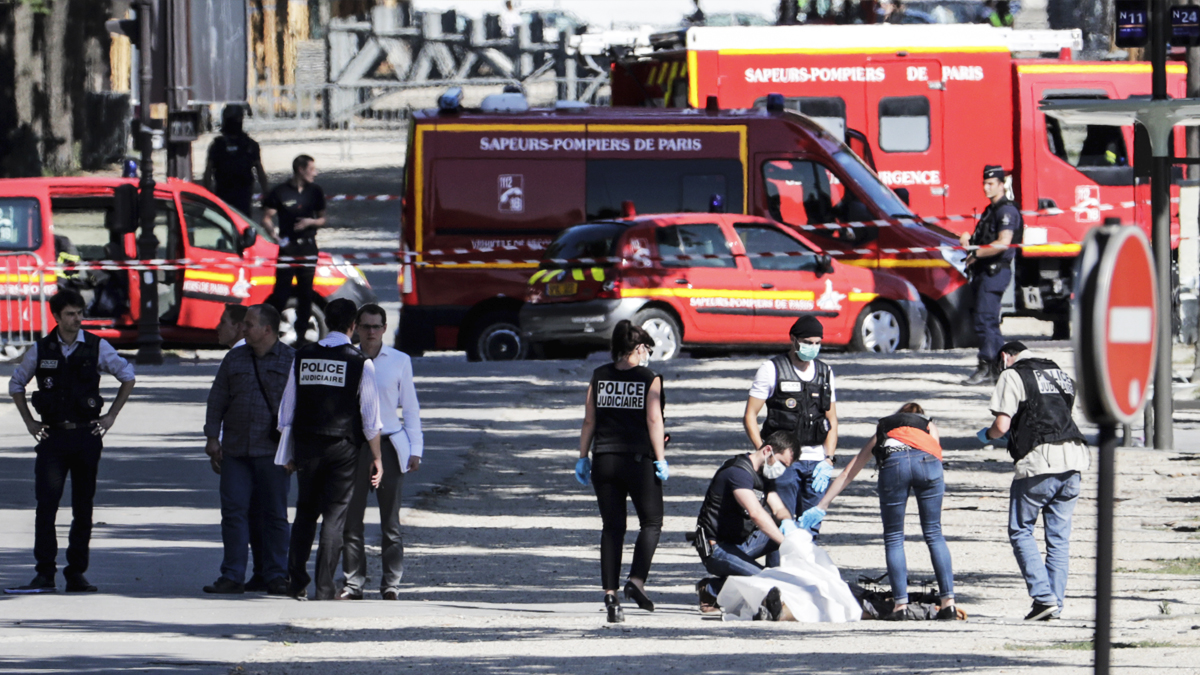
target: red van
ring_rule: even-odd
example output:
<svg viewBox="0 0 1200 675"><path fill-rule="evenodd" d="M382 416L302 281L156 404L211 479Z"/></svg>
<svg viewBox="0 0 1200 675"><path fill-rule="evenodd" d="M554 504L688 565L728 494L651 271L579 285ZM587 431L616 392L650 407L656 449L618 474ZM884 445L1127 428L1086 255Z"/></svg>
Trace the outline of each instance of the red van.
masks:
<svg viewBox="0 0 1200 675"><path fill-rule="evenodd" d="M15 359L32 336L53 325L53 319L40 297L52 295L60 284L80 290L88 304L84 328L118 345L136 342L141 288L135 270L82 270L59 275L49 266L59 262L137 259L136 233L114 234L111 228L116 215L115 189L122 185L136 185L136 179L89 177L11 179L0 180L0 281L5 282L0 312L0 342L5 342L5 356ZM226 305L263 303L273 290L279 247L267 232L199 185L172 179L156 185L157 213L155 231L159 244L155 258L196 260L184 269L162 269L152 272L157 280L162 338L169 344L216 344L215 328ZM338 256L322 254L315 272L313 317L307 331L307 339L316 339L325 331L321 309L331 299L347 297L361 304L375 298L362 272ZM283 340L295 341L294 308L284 311ZM45 267L43 290L27 268Z"/></svg>
<svg viewBox="0 0 1200 675"><path fill-rule="evenodd" d="M520 311L521 326L532 344L607 349L615 323L628 318L648 331L655 340L654 360L674 359L683 347L787 345L790 326L798 316L813 315L824 325L824 345L887 353L921 346L927 312L914 285L886 271L858 268L835 261L810 241L766 219L751 216L707 213L655 215L589 223L568 228L548 247L541 268L531 276L525 304Z"/></svg>
<svg viewBox="0 0 1200 675"><path fill-rule="evenodd" d="M396 343L407 352L464 349L471 359L516 358L529 353L518 319L529 277L537 269L544 250L563 229L584 222L622 217L622 202L632 201L638 213L708 212L715 194L728 212L762 216L788 224L846 265L887 269L915 285L930 316L921 343L934 348L970 345L975 339L963 308L969 304L959 252L935 247L959 244L948 232L902 219L914 217L905 205L851 149L810 119L788 110L685 110L598 108L468 111L450 101L440 109L415 112L410 123L400 247L412 255L399 274L403 305ZM811 227L832 222L832 229Z"/></svg>

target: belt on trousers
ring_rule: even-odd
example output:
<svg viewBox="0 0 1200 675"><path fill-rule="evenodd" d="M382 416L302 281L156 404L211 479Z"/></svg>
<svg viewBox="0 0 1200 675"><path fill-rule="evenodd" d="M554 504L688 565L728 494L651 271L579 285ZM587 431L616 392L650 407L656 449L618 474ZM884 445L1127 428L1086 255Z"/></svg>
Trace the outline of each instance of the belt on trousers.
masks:
<svg viewBox="0 0 1200 675"><path fill-rule="evenodd" d="M66 422L62 423L56 423L48 426L54 429L68 430L72 430L80 428L86 428L86 423L79 423Z"/></svg>
<svg viewBox="0 0 1200 675"><path fill-rule="evenodd" d="M914 450L918 450L907 445L901 444L902 445L888 446L884 446L883 451L885 456L897 452Z"/></svg>

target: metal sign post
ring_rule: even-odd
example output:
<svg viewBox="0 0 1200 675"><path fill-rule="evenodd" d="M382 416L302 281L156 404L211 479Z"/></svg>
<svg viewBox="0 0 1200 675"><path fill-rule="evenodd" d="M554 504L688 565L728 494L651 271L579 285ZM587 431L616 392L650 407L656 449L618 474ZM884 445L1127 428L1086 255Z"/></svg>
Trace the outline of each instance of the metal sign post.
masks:
<svg viewBox="0 0 1200 675"><path fill-rule="evenodd" d="M1144 233L1137 227L1107 226L1090 231L1079 259L1078 284L1072 308L1073 340L1080 400L1088 418L1100 425L1096 578L1095 673L1102 675L1109 673L1111 636L1112 561L1113 557L1116 431L1117 425L1132 422L1145 404L1147 389L1155 369L1160 314L1154 261Z"/></svg>
<svg viewBox="0 0 1200 675"><path fill-rule="evenodd" d="M139 36L140 91L139 96L141 161L139 191L139 209L141 221L141 233L137 241L139 259L154 259L158 242L154 232L154 223L157 211L154 198L155 184L153 177L153 149L151 127L151 94L153 79L153 66L152 49L155 25L153 0L140 0L137 5ZM138 275L140 293L136 363L140 364L159 365L163 363L162 341L158 314L157 271L139 270Z"/></svg>

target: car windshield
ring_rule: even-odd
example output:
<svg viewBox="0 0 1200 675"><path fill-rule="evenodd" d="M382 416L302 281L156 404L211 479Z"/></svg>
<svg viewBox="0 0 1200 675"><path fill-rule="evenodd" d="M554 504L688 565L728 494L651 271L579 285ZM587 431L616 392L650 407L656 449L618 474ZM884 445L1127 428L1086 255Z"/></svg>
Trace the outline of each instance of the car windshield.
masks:
<svg viewBox="0 0 1200 675"><path fill-rule="evenodd" d="M272 235L260 222L253 219L226 202L225 205L233 215L255 229L259 237L265 239L270 242L279 245L279 240Z"/></svg>
<svg viewBox="0 0 1200 675"><path fill-rule="evenodd" d="M855 183L866 193L867 197L889 216L894 217L912 217L913 215L906 205L886 186L878 178L855 154L846 150L840 150L833 153L833 157L846 173L851 182Z"/></svg>
<svg viewBox="0 0 1200 675"><path fill-rule="evenodd" d="M611 223L593 223L570 227L547 247L544 258L551 259L602 258L615 255L617 241L627 228L625 224Z"/></svg>
<svg viewBox="0 0 1200 675"><path fill-rule="evenodd" d="M41 245L41 218L38 200L30 198L0 198L0 250L9 251L18 251L35 250Z"/></svg>

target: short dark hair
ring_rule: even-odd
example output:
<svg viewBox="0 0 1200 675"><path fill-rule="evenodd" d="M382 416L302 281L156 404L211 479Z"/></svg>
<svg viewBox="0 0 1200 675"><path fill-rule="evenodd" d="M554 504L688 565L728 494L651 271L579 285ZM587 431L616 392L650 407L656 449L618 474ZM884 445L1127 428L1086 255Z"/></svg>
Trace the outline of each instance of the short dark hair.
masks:
<svg viewBox="0 0 1200 675"><path fill-rule="evenodd" d="M795 455L796 447L796 441L793 434L785 430L777 430L768 435L763 441L763 446L770 446L775 454L782 454L788 450L792 450Z"/></svg>
<svg viewBox="0 0 1200 675"><path fill-rule="evenodd" d="M60 288L49 300L50 309L53 315L57 316L68 306L82 309L86 309L86 303L81 294L77 291L73 289L66 289Z"/></svg>
<svg viewBox="0 0 1200 675"><path fill-rule="evenodd" d="M1021 341L1010 341L1002 346L998 354L1007 354L1010 356L1015 356L1028 349Z"/></svg>
<svg viewBox="0 0 1200 675"><path fill-rule="evenodd" d="M909 402L901 406L897 413L912 413L924 416L926 411L916 402Z"/></svg>
<svg viewBox="0 0 1200 675"><path fill-rule="evenodd" d="M279 311L273 306L269 304L258 304L247 307L247 311L252 308L259 311L259 321L260 325L270 327L275 333L279 332L281 317Z"/></svg>
<svg viewBox="0 0 1200 675"><path fill-rule="evenodd" d="M313 157L305 154L296 156L292 163L293 173L298 173L308 167L311 163L315 161Z"/></svg>
<svg viewBox="0 0 1200 675"><path fill-rule="evenodd" d="M326 326L330 331L339 332L346 332L354 325L358 308L353 301L345 298L339 298L329 303L324 309Z"/></svg>
<svg viewBox="0 0 1200 675"><path fill-rule="evenodd" d="M223 312L228 315L233 322L238 323L244 322L249 307L238 304L227 304Z"/></svg>
<svg viewBox="0 0 1200 675"><path fill-rule="evenodd" d="M359 308L355 319L361 324L362 318L365 314L370 314L380 316L385 326L387 323L387 313L382 307L374 303L368 303Z"/></svg>
<svg viewBox="0 0 1200 675"><path fill-rule="evenodd" d="M655 342L648 332L639 326L633 324L629 319L618 321L614 328L611 340L611 354L614 362L630 354L639 346L643 344L650 348L655 347Z"/></svg>

